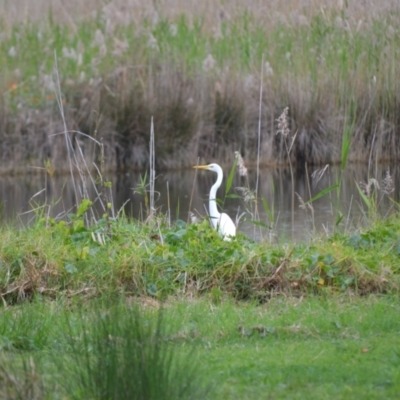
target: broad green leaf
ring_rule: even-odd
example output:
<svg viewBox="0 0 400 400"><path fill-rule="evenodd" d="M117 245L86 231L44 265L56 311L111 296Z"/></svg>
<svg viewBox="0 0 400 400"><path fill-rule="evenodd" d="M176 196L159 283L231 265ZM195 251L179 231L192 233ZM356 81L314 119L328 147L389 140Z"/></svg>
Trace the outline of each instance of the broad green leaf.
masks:
<svg viewBox="0 0 400 400"><path fill-rule="evenodd" d="M235 159L231 169L228 176L226 184L225 193L229 193L230 190L232 186L234 175L237 165L237 159L235 156Z"/></svg>
<svg viewBox="0 0 400 400"><path fill-rule="evenodd" d="M271 223L275 222L274 221L274 212L273 207L271 210L265 198L261 198L261 199L265 213L267 214L267 216Z"/></svg>
<svg viewBox="0 0 400 400"><path fill-rule="evenodd" d="M356 185L359 193L362 199L368 208L371 208L371 202L368 198L364 192L360 187L356 181Z"/></svg>
<svg viewBox="0 0 400 400"><path fill-rule="evenodd" d="M67 273L72 274L76 273L78 271L76 267L72 264L68 263L69 264L66 264L64 268Z"/></svg>
<svg viewBox="0 0 400 400"><path fill-rule="evenodd" d="M77 218L81 217L92 205L93 204L91 200L87 199L83 199L77 211L77 215L76 213Z"/></svg>
<svg viewBox="0 0 400 400"><path fill-rule="evenodd" d="M343 214L340 212L339 212L336 219L335 224L335 226L338 226L343 219Z"/></svg>
<svg viewBox="0 0 400 400"><path fill-rule="evenodd" d="M306 202L304 203L306 204L311 203L320 198L324 196L333 190L335 190L339 185L337 184L336 184L329 186L329 187L322 190L316 195L312 198Z"/></svg>
<svg viewBox="0 0 400 400"><path fill-rule="evenodd" d="M344 131L342 143L341 162L341 171L345 171L344 170L346 166L351 140L351 136L352 126L346 126Z"/></svg>
<svg viewBox="0 0 400 400"><path fill-rule="evenodd" d="M271 229L271 227L263 222L255 220L246 220L249 222L257 226L263 227L269 229Z"/></svg>

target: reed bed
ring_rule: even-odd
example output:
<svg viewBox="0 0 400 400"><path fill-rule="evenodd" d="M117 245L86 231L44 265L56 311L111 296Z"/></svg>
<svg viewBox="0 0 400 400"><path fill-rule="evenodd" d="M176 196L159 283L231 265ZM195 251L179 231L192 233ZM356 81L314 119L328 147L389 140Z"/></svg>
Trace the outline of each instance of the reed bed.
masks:
<svg viewBox="0 0 400 400"><path fill-rule="evenodd" d="M386 0L377 5L371 2L368 6L325 1L249 2L244 6L237 2L205 1L199 7L192 2L111 2L106 5L99 1L62 3L42 0L33 6L29 1L21 1L17 8L12 2L0 5L2 35L0 41L2 72L0 79L0 127L2 172L23 171L29 166L41 166L49 158L57 172L68 170L68 158L64 146L64 124L56 104L54 67L57 60L67 127L73 143L82 147L89 165L100 157L95 143L76 132L82 132L102 141L106 170L142 169L147 167L149 156L150 120L154 118L156 164L158 168L181 168L191 166L195 158L217 159L222 163L231 163L234 151L239 149L248 164L257 159L259 133L261 142L260 164L303 166L307 164L340 163L343 135L350 130L351 140L348 161L379 161L398 160L399 96L400 9L396 1ZM278 118L287 106L291 136L297 136L289 155L281 135L277 135ZM260 114L260 90L262 86Z"/></svg>

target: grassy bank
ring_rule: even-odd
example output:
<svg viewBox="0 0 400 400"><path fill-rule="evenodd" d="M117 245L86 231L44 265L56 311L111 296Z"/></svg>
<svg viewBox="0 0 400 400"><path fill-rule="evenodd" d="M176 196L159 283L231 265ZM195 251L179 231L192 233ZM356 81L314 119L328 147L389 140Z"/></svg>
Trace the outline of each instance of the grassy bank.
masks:
<svg viewBox="0 0 400 400"><path fill-rule="evenodd" d="M398 264L400 221L395 215L390 220L379 222L350 234L337 233L327 238L315 239L310 242L271 244L267 242L257 243L240 234L233 242L223 241L205 220L199 224L188 224L178 220L170 229L166 220L158 216L146 224L105 217L92 227L85 226L84 219L78 212L67 221L42 220L32 227L21 230L4 227L0 230L0 293L5 304L13 304L37 294L47 297L96 297L104 293L154 297L160 299L173 295L195 296L205 294L217 301L227 294L238 300L255 300L263 303L276 293L293 294L308 292L326 294L349 291L356 294L381 293L397 291L399 286L399 268Z"/></svg>
<svg viewBox="0 0 400 400"><path fill-rule="evenodd" d="M52 159L57 172L67 169L67 156L64 151L65 139L61 136L48 136L65 130L56 101L54 67L56 53L67 129L83 132L102 140L108 170L142 168L147 164L150 118L155 118L157 166L165 168L188 167L198 156L230 163L234 151L240 149L247 162L256 158L258 137L260 88L262 89L261 126L261 162L267 164L286 164L288 160L284 140L277 132L277 119L285 107L289 107L290 142L295 137L290 157L293 164L340 162L342 135L350 130L352 141L349 160L398 160L399 50L399 7L388 0L378 7L328 6L321 0L316 6L291 1L284 6L270 2L265 8L251 2L247 7L207 2L201 7L190 7L177 1L173 6L160 2L154 7L144 3L121 5L117 2L106 6L94 1L91 6L79 3L63 9L44 0L39 6L40 14L26 3L26 13L14 13L12 4L5 5L1 25L4 32L0 43L2 72L0 86L2 93L0 111L3 171L16 171L32 165L41 166L46 159ZM91 141L79 134L71 133L84 148L86 159L97 160L100 156ZM30 14L27 18L21 24L21 16Z"/></svg>

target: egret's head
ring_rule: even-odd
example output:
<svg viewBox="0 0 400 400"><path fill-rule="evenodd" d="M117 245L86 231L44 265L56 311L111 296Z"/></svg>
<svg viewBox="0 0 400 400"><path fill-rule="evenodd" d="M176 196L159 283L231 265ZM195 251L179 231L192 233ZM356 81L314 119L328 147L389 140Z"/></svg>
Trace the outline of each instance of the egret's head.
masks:
<svg viewBox="0 0 400 400"><path fill-rule="evenodd" d="M198 165L193 167L193 168L200 169L208 170L212 171L216 173L222 172L222 171L221 167L217 164L213 163L206 165Z"/></svg>

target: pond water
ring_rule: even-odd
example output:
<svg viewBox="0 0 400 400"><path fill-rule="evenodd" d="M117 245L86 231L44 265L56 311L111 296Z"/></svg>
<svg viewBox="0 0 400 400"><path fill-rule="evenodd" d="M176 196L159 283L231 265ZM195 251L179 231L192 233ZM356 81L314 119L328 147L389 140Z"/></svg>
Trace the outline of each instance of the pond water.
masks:
<svg viewBox="0 0 400 400"><path fill-rule="evenodd" d="M247 203L241 198L226 198L223 209L234 219L244 213L238 230L255 239L265 238L274 239L306 240L316 233L332 232L340 212L343 216L340 226L351 230L359 227L366 209L357 187L360 182L367 183L368 178L374 178L381 188L377 193L377 203L381 214L387 213L392 207L392 202L383 194L384 180L389 170L396 190L390 196L397 201L399 197L399 167L378 165L368 171L368 165L349 165L343 175L340 193L333 190L313 202L311 206L300 207L303 203L340 180L340 169L336 166L332 166L295 170L292 177L289 169L264 168L260 170L258 190L259 203ZM52 217L61 216L66 212L73 212L73 208L76 203L75 190L70 176L52 177L27 175L16 177L0 177L0 202L1 218L3 222L12 221L25 226L34 220L35 212L49 212ZM168 214L172 223L178 218L187 222L190 210L198 217L206 216L208 193L217 176L213 172L206 171L185 170L169 172L156 171L155 194L156 207L162 212ZM136 173L107 176L113 185L108 198L112 200L116 212L123 208L127 215L142 220L146 218L146 210L144 196L138 193L142 174ZM235 176L231 192L241 196L237 187L246 187L254 190L256 186L256 171L252 170L247 177ZM271 228L266 229L248 221L252 219L260 221ZM220 200L224 198L225 179L217 195ZM92 185L89 180L89 198L95 199L96 195ZM98 215L102 215L100 201L96 201L95 208ZM226 177L230 170L225 170Z"/></svg>

